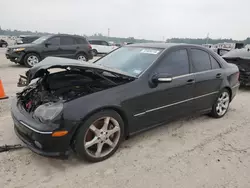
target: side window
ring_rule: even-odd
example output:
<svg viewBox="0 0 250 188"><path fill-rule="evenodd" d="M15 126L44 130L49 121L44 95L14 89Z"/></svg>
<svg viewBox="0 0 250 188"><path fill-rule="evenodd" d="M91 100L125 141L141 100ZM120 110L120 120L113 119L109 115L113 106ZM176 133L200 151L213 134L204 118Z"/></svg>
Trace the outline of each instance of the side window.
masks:
<svg viewBox="0 0 250 188"><path fill-rule="evenodd" d="M74 38L72 37L61 37L61 45L74 45L75 43Z"/></svg>
<svg viewBox="0 0 250 188"><path fill-rule="evenodd" d="M48 40L48 41L52 46L56 46L60 45L60 38L58 37L54 37Z"/></svg>
<svg viewBox="0 0 250 188"><path fill-rule="evenodd" d="M192 58L193 66L193 70L194 68L193 72L200 72L208 70L212 69L211 68L210 58L208 53L202 50L195 49L191 49Z"/></svg>
<svg viewBox="0 0 250 188"><path fill-rule="evenodd" d="M87 44L87 41L85 39L81 38L75 38L76 43L79 44Z"/></svg>
<svg viewBox="0 0 250 188"><path fill-rule="evenodd" d="M213 69L217 69L221 68L219 64L215 58L214 58L210 55L211 62L212 68Z"/></svg>
<svg viewBox="0 0 250 188"><path fill-rule="evenodd" d="M105 41L101 41L101 45L106 46L108 46L108 43Z"/></svg>
<svg viewBox="0 0 250 188"><path fill-rule="evenodd" d="M162 60L160 66L156 69L158 69L158 72L162 72L171 74L173 76L178 76L182 75L189 74L189 63L187 50L183 49L181 50L179 50L171 52L165 56Z"/></svg>

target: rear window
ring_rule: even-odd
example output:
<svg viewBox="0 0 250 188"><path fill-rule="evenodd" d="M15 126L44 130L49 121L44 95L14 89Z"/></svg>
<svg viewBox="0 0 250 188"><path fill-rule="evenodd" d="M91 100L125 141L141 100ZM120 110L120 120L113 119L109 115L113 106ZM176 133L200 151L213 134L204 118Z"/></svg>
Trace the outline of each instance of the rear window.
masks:
<svg viewBox="0 0 250 188"><path fill-rule="evenodd" d="M86 39L80 38L75 38L77 44L87 44L87 43Z"/></svg>

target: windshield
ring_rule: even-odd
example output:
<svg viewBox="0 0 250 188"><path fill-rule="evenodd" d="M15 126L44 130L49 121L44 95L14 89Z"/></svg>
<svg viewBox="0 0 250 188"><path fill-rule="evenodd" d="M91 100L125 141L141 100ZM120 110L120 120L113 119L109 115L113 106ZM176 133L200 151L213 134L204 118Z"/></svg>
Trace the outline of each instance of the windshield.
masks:
<svg viewBox="0 0 250 188"><path fill-rule="evenodd" d="M32 42L32 43L36 44L40 44L49 38L51 36L43 36L39 38Z"/></svg>
<svg viewBox="0 0 250 188"><path fill-rule="evenodd" d="M159 56L162 51L162 49L153 48L133 47L122 47L109 54L96 62L96 64L98 64L106 67L118 69L129 74L134 76L137 77L145 71Z"/></svg>

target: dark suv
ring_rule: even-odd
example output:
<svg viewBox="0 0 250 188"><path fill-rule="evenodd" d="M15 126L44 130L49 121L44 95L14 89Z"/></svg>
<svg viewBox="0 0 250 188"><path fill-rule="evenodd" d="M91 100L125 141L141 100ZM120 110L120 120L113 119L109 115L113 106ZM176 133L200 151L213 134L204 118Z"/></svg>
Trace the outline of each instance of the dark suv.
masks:
<svg viewBox="0 0 250 188"><path fill-rule="evenodd" d="M87 61L93 58L92 50L91 46L87 40L84 37L73 35L58 34L60 35L50 35L41 37L29 44L18 45L9 47L6 52L6 58L13 62L26 65L28 67L32 67L46 57L51 56L62 57L76 59L83 61Z"/></svg>

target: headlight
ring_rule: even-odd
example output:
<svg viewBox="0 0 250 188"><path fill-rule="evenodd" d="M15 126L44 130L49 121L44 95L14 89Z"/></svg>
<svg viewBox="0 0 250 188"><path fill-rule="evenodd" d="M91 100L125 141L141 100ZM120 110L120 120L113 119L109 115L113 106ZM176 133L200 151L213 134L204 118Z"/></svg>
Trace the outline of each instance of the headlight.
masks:
<svg viewBox="0 0 250 188"><path fill-rule="evenodd" d="M33 117L38 119L42 122L48 122L53 120L61 113L63 108L63 104L60 102L56 103L53 103L49 102L51 103L47 103L40 106L34 111Z"/></svg>
<svg viewBox="0 0 250 188"><path fill-rule="evenodd" d="M25 50L25 48L16 48L12 50L15 52L19 52Z"/></svg>

